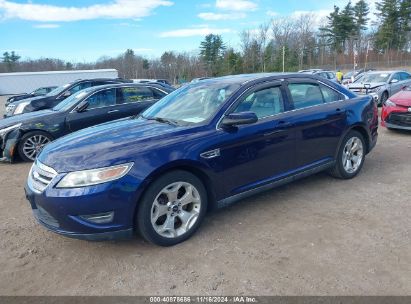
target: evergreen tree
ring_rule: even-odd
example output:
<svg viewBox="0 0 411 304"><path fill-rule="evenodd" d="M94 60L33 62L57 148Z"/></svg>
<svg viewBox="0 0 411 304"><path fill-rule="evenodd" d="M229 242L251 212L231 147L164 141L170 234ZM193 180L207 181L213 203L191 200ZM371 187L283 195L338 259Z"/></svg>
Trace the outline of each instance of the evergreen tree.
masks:
<svg viewBox="0 0 411 304"><path fill-rule="evenodd" d="M375 48L381 50L387 51L391 49L397 49L400 45L400 38L401 34L400 27L400 0L382 0L376 3L376 7L378 12L376 14L379 19L379 25L378 30L376 34L375 41Z"/></svg>
<svg viewBox="0 0 411 304"><path fill-rule="evenodd" d="M213 76L217 76L220 68L219 64L223 57L225 48L226 48L220 35L209 34L205 37L204 41L201 42L200 47L200 54L203 61L206 65L207 69Z"/></svg>

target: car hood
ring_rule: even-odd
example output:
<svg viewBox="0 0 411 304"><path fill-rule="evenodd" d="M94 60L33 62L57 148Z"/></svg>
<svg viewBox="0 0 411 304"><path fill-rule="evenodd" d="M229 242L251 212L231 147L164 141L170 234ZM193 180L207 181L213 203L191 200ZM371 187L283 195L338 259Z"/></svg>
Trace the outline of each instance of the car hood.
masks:
<svg viewBox="0 0 411 304"><path fill-rule="evenodd" d="M23 124L31 122L35 120L41 119L51 115L55 115L56 112L52 110L43 110L39 111L27 113L26 113L8 117L0 120L0 129L1 129L15 125L21 123Z"/></svg>
<svg viewBox="0 0 411 304"><path fill-rule="evenodd" d="M38 100L47 99L47 97L45 96L37 96L33 97L20 100L13 102L12 103L12 104L17 106L18 105L21 103L30 102Z"/></svg>
<svg viewBox="0 0 411 304"><path fill-rule="evenodd" d="M402 90L391 97L390 96L390 100L394 102L394 103L398 105L407 107L411 107L411 91Z"/></svg>
<svg viewBox="0 0 411 304"><path fill-rule="evenodd" d="M349 85L350 90L351 89L359 89L364 88L364 84L370 84L370 89L375 89L373 88L379 87L387 84L383 82L356 82Z"/></svg>
<svg viewBox="0 0 411 304"><path fill-rule="evenodd" d="M65 136L47 145L38 157L39 161L61 173L88 169L99 168L134 161L138 155L154 148L161 147L167 142L176 140L180 142L184 139L180 133L189 127L180 127L154 121L149 121L141 119L127 119L95 126Z"/></svg>

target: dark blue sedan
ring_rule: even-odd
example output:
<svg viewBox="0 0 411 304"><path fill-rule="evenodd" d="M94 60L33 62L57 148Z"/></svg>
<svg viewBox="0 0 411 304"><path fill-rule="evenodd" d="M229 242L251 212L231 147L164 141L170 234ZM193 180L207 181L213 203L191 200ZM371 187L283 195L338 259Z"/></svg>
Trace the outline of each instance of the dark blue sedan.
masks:
<svg viewBox="0 0 411 304"><path fill-rule="evenodd" d="M137 230L147 241L164 246L174 245L187 239L196 231L208 210L225 206L247 196L326 170L333 176L344 179L352 178L360 172L367 154L373 149L377 140L378 117L376 105L369 96L357 96L337 84L316 76L299 74L254 74L215 78L187 85L170 94L145 111L140 117L93 127L68 135L46 146L33 165L28 178L26 193L37 220L50 230L66 236L90 240L107 239L130 236Z"/></svg>

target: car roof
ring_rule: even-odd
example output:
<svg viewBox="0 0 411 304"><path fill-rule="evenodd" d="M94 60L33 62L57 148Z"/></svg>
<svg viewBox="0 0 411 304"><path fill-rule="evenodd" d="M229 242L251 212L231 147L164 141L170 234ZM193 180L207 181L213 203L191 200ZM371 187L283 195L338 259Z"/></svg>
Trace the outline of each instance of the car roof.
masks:
<svg viewBox="0 0 411 304"><path fill-rule="evenodd" d="M148 83L118 83L106 84L92 87L84 89L83 91L87 92L87 93L96 91L97 90L108 88L128 87L132 86L133 87L145 87L150 86L155 87L160 89L164 89L165 87L156 83L150 82L146 82Z"/></svg>
<svg viewBox="0 0 411 304"><path fill-rule="evenodd" d="M225 76L206 79L202 80L200 84L213 83L241 84L242 85L253 81L260 80L264 80L288 78L309 78L324 81L324 79L317 76L315 74L307 73L290 72L280 73L262 73L244 74Z"/></svg>

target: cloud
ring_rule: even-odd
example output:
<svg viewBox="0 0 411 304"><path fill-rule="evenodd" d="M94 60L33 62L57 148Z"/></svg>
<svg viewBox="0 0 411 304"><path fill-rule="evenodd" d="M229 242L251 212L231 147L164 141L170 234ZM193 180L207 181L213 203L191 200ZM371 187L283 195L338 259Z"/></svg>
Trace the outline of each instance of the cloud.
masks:
<svg viewBox="0 0 411 304"><path fill-rule="evenodd" d="M266 15L271 16L269 17L273 17L278 16L278 13L274 11L270 10L269 9L266 13Z"/></svg>
<svg viewBox="0 0 411 304"><path fill-rule="evenodd" d="M52 24L47 23L43 24L39 24L33 25L34 28L45 29L49 29L58 28L61 26L58 24Z"/></svg>
<svg viewBox="0 0 411 304"><path fill-rule="evenodd" d="M216 7L220 9L223 9L233 11L245 11L256 10L257 8L257 4L251 1L245 0L216 0Z"/></svg>
<svg viewBox="0 0 411 304"><path fill-rule="evenodd" d="M66 22L84 20L89 20L103 18L124 19L144 17L150 15L152 10L161 6L172 6L173 2L166 0L145 0L141 1L133 0L115 0L110 3L104 4L98 4L81 7L68 6L46 5L48 4L21 3L5 0L0 0L0 18L16 18L26 20L44 22Z"/></svg>
<svg viewBox="0 0 411 304"><path fill-rule="evenodd" d="M198 14L198 17L205 20L210 20L214 21L223 20L232 20L241 19L246 17L246 14L244 13L219 13L206 12Z"/></svg>
<svg viewBox="0 0 411 304"><path fill-rule="evenodd" d="M189 28L181 29L170 31L163 32L158 35L162 38L177 37L184 37L201 36L205 36L212 33L213 34L217 34L228 33L232 32L232 30L227 28L214 28L202 27L200 28Z"/></svg>

